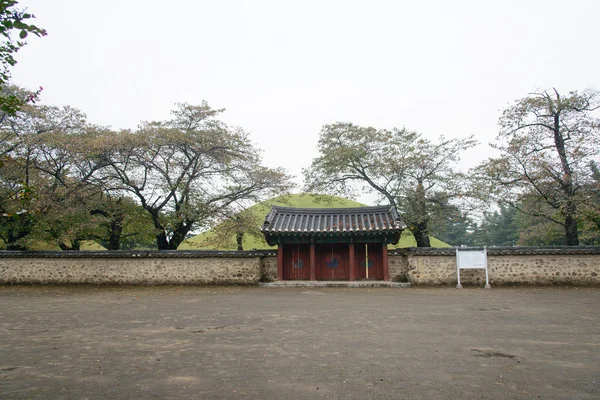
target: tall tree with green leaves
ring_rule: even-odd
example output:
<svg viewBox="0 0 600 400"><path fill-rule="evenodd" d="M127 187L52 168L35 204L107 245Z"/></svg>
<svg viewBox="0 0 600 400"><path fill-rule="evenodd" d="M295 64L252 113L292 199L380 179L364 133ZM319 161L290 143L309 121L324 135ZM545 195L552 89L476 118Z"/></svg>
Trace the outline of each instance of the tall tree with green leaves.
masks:
<svg viewBox="0 0 600 400"><path fill-rule="evenodd" d="M464 245L468 246L477 244L475 241L474 234L477 229L477 224L467 213L462 211L457 207L453 207L449 206L447 211L444 213L445 217L445 224L436 234L437 238L451 245L456 246Z"/></svg>
<svg viewBox="0 0 600 400"><path fill-rule="evenodd" d="M591 200L588 204L588 207L583 212L583 223L586 242L590 244L600 244L600 169L595 162L590 162L590 168L593 179L588 189L589 196Z"/></svg>
<svg viewBox="0 0 600 400"><path fill-rule="evenodd" d="M213 245L217 248L228 248L231 244L231 239L235 237L235 241L238 251L244 250L243 243L244 238L250 236L264 241L264 234L259 230L264 219L264 215L260 216L248 209L244 209L233 214L226 215L212 230L213 235L210 239L207 244Z"/></svg>
<svg viewBox="0 0 600 400"><path fill-rule="evenodd" d="M488 160L479 167L476 174L480 180L480 193L488 199L493 198L499 203L513 207L536 218L541 218L563 227L567 245L579 245L578 225L581 219L581 210L586 208L592 200L586 193L586 187L592 184L592 175L589 169L590 162L597 160L600 154L600 122L597 111L600 107L600 95L597 91L571 92L562 96L556 89L532 94L517 101L503 112L499 122L501 130L492 147L500 152L500 156Z"/></svg>
<svg viewBox="0 0 600 400"><path fill-rule="evenodd" d="M46 36L47 31L29 22L36 17L27 11L17 7L18 2L14 0L0 0L0 111L5 114L15 114L18 109L26 103L35 101L41 91L31 92L23 97L23 92L13 92L6 90L11 77L10 70L17 62L15 56L18 51L26 45L25 39L31 34L39 37ZM18 39L13 36L18 33Z"/></svg>
<svg viewBox="0 0 600 400"><path fill-rule="evenodd" d="M518 243L520 237L519 233L520 229L517 217L517 210L512 207L508 207L504 205L500 205L499 209L492 212L486 212L478 228L478 233L479 237L475 240L476 243L482 245L505 246L511 246Z"/></svg>
<svg viewBox="0 0 600 400"><path fill-rule="evenodd" d="M109 250L119 250L139 247L150 248L156 248L155 238L155 234L151 218L145 210L130 197L115 197L109 193L101 192L99 196L92 201L88 202L87 207L90 215L93 219L95 230L92 239L100 243Z"/></svg>
<svg viewBox="0 0 600 400"><path fill-rule="evenodd" d="M430 247L429 236L433 228L444 225L444 215L452 201L463 195L466 177L454 168L463 151L476 145L476 140L472 137L461 139L447 139L442 136L437 142L432 142L416 132L394 128L390 130L370 127L363 127L349 123L340 122L322 127L318 144L319 155L313 160L310 168L304 170L306 190L335 194L342 193L347 196L354 197L360 192L376 192L381 199L397 207L409 229L413 234L419 247Z"/></svg>
<svg viewBox="0 0 600 400"><path fill-rule="evenodd" d="M99 176L110 183L112 190L133 196L149 214L152 220L159 250L175 250L193 228L206 226L227 209L242 208L243 203L254 202L286 192L291 186L290 177L281 169L268 168L261 165L260 152L250 141L248 135L239 128L231 128L216 118L223 110L214 110L204 102L200 105L178 104L170 121L145 123L135 132L125 131L105 134L102 150L96 156L108 165Z"/></svg>
<svg viewBox="0 0 600 400"><path fill-rule="evenodd" d="M73 149L77 147L78 138L86 126L85 115L79 111L69 107L38 106L29 104L24 106L13 115L6 114L0 122L0 151L4 159L0 166L0 234L5 241L8 249L24 249L23 240L33 231L41 216L49 213L54 208L67 209L67 203L76 205L80 202L67 200L74 196L83 197L87 191L86 178L92 175L92 171L78 170L72 162Z"/></svg>

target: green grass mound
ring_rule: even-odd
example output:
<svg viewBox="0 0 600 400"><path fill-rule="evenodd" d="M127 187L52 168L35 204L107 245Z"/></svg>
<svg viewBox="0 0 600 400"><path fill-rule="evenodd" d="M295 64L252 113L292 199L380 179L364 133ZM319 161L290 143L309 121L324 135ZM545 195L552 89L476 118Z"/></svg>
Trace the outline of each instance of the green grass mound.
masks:
<svg viewBox="0 0 600 400"><path fill-rule="evenodd" d="M411 232L407 230L404 230L399 241L396 245L388 245L388 249L403 248L414 247L418 247L415 239ZM453 246L440 240L430 235L430 241L431 247L436 248L449 248Z"/></svg>
<svg viewBox="0 0 600 400"><path fill-rule="evenodd" d="M351 200L335 196L307 194L290 194L292 195L281 196L256 204L248 209L260 224L268 213L273 205L302 208L331 208L362 207L366 205ZM178 247L178 250L236 250L237 246L234 234L226 243L215 244L215 237L214 228L186 240ZM244 250L259 249L275 249L277 246L270 246L266 243L261 235L253 236L246 233L242 242ZM389 248L393 248L416 247L416 242L410 231L404 231L398 244L394 246L390 245ZM433 237L430 237L432 247L451 247L451 246Z"/></svg>
<svg viewBox="0 0 600 400"><path fill-rule="evenodd" d="M31 251L62 251L58 245L47 242L37 240L31 242L27 244L27 249ZM90 240L86 240L81 242L80 251L103 251L107 250L106 248L94 241ZM1 245L0 249L5 249L5 245Z"/></svg>

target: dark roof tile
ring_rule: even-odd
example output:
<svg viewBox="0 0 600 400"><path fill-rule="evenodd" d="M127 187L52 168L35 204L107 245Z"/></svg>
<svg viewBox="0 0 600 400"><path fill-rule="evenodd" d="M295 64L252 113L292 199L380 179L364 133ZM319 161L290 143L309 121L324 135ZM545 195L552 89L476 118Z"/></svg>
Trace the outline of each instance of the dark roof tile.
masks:
<svg viewBox="0 0 600 400"><path fill-rule="evenodd" d="M400 231L406 227L396 209L390 205L386 206L349 208L300 208L273 206L266 218L260 230L266 234L279 233L310 232L317 233L346 232L350 233L357 232L381 232Z"/></svg>

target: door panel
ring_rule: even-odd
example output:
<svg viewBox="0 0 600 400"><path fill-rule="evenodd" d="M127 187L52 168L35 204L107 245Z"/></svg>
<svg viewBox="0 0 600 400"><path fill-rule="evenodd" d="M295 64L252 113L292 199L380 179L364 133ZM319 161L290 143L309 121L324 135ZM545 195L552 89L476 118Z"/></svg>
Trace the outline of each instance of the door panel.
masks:
<svg viewBox="0 0 600 400"><path fill-rule="evenodd" d="M368 256L369 260L368 277L367 276L367 270L365 261L366 249L367 244L355 244L355 254L357 265L357 279L362 280L383 280L383 263L382 244L376 243L372 243L368 244Z"/></svg>
<svg viewBox="0 0 600 400"><path fill-rule="evenodd" d="M348 261L349 255L349 249L347 244L316 244L316 265L317 263L316 276L317 280L349 280L349 275Z"/></svg>
<svg viewBox="0 0 600 400"><path fill-rule="evenodd" d="M310 245L306 244L289 244L284 246L283 263L283 280L309 280L309 263Z"/></svg>

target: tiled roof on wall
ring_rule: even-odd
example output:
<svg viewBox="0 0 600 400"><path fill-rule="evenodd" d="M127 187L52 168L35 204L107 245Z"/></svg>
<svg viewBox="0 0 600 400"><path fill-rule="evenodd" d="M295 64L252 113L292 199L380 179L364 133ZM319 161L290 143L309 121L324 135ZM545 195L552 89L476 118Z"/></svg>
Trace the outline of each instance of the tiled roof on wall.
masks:
<svg viewBox="0 0 600 400"><path fill-rule="evenodd" d="M534 255L595 255L600 254L600 246L486 246L488 256ZM456 252L456 248L420 248L415 247L411 248L401 248L388 251L390 255L411 255L450 256L455 256ZM473 249L483 250L483 247L467 247L462 250Z"/></svg>
<svg viewBox="0 0 600 400"><path fill-rule="evenodd" d="M0 259L5 258L104 258L108 259L113 258L240 258L263 257L275 256L277 251L269 250L224 251L220 250L189 250L185 251L177 250L162 251L156 250L94 251L8 251L0 250Z"/></svg>

